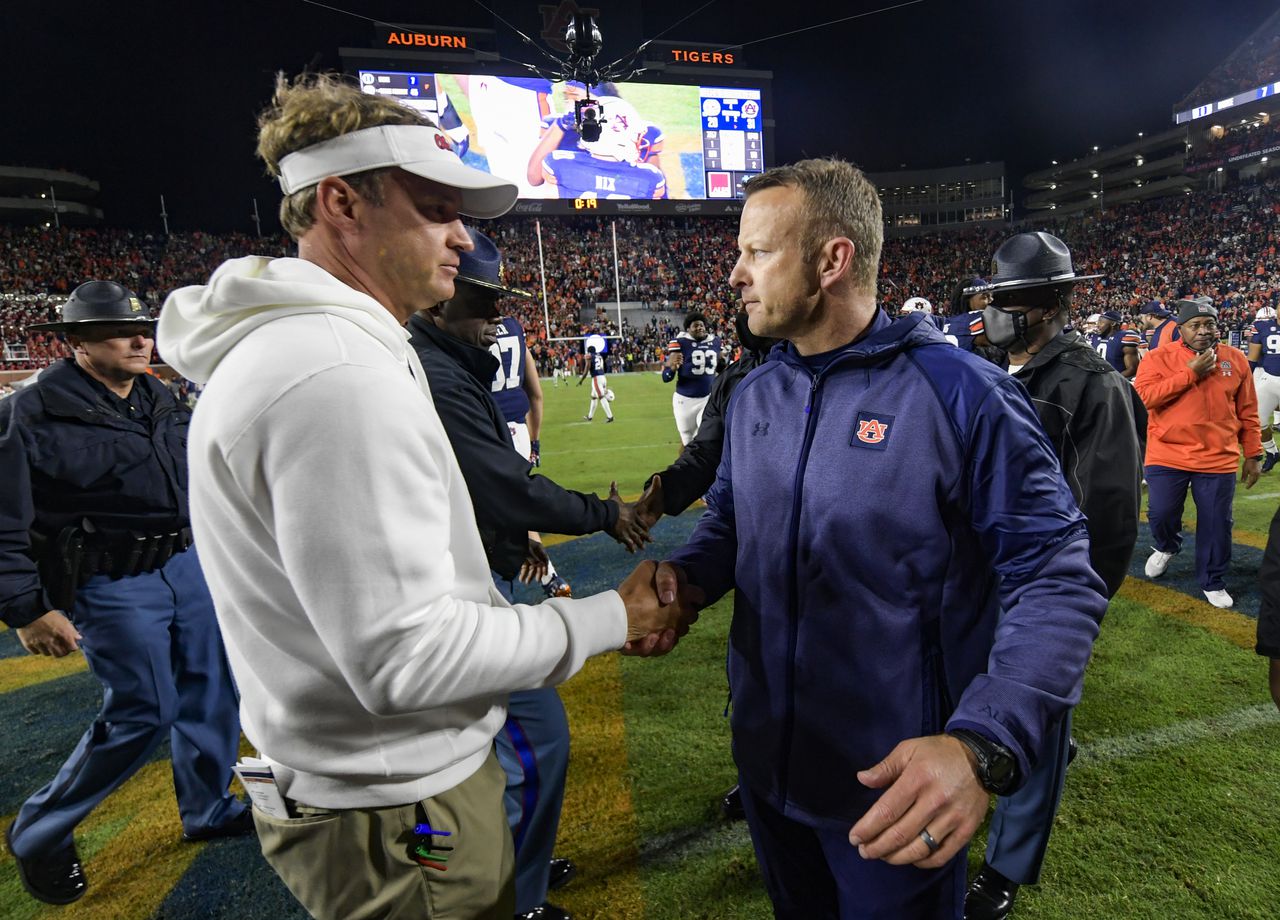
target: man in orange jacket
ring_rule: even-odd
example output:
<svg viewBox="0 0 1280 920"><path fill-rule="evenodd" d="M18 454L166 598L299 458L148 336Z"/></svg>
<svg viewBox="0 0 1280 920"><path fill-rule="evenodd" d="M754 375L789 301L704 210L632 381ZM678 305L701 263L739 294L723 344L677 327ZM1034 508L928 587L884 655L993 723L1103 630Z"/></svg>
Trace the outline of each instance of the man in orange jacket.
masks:
<svg viewBox="0 0 1280 920"><path fill-rule="evenodd" d="M1144 568L1148 578L1160 577L1181 546L1181 518L1189 485L1197 508L1196 573L1207 600L1219 608L1234 605L1223 579L1230 563L1232 544L1232 503L1241 447L1245 457L1240 479L1251 489L1259 476L1263 454L1255 388L1247 359L1239 349L1220 343L1216 310L1207 297L1175 301L1181 340L1151 351L1140 366L1134 383L1149 412L1145 473L1148 486L1150 528L1155 546Z"/></svg>

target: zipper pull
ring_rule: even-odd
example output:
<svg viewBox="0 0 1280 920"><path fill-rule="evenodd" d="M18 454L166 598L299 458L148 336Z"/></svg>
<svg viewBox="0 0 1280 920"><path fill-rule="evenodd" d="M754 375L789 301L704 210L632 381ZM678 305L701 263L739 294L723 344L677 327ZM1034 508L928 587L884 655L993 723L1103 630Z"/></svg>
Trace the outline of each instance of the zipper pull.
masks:
<svg viewBox="0 0 1280 920"><path fill-rule="evenodd" d="M814 396L818 382L818 377L816 374L812 379L812 380L804 410L806 415L810 414Z"/></svg>

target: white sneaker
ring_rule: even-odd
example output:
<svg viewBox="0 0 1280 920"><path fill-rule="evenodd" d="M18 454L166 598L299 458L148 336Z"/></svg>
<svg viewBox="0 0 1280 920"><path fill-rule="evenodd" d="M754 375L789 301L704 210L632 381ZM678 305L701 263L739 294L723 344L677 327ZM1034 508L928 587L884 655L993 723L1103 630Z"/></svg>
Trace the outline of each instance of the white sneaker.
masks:
<svg viewBox="0 0 1280 920"><path fill-rule="evenodd" d="M1157 578L1164 574L1170 561L1171 561L1175 554L1154 550L1152 554L1145 564L1144 571L1147 577L1152 578Z"/></svg>
<svg viewBox="0 0 1280 920"><path fill-rule="evenodd" d="M1208 601L1214 606L1220 608L1229 608L1233 606L1233 599L1226 590L1221 589L1212 591L1206 590L1203 592Z"/></svg>

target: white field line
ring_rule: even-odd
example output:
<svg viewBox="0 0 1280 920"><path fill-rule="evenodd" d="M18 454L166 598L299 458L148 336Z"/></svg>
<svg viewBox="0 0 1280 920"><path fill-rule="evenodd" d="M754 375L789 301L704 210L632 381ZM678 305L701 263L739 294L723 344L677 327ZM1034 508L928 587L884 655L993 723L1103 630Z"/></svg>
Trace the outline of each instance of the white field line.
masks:
<svg viewBox="0 0 1280 920"><path fill-rule="evenodd" d="M1280 492L1266 492L1264 493L1251 494L1247 493L1242 496L1243 500L1248 501L1256 501L1280 498Z"/></svg>
<svg viewBox="0 0 1280 920"><path fill-rule="evenodd" d="M1213 738L1224 738L1261 727L1280 724L1280 714L1273 703L1265 703L1206 718L1190 720L1127 735L1099 739L1080 746L1076 766L1092 766L1123 759L1144 756L1163 750ZM721 822L708 826L691 827L650 838L642 843L640 853L642 862L650 866L674 864L708 851L723 851L751 845L745 821L731 824Z"/></svg>
<svg viewBox="0 0 1280 920"><path fill-rule="evenodd" d="M1145 755L1157 751L1213 738L1224 738L1242 732L1269 725L1280 724L1280 714L1273 703L1269 702L1202 719L1194 719L1133 734L1098 739L1080 747L1077 763L1092 764Z"/></svg>

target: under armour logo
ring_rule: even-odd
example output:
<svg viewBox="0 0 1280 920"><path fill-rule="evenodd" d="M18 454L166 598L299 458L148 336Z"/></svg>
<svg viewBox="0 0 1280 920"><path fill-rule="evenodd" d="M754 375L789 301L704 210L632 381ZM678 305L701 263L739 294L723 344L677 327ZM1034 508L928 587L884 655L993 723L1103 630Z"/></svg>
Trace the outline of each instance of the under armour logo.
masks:
<svg viewBox="0 0 1280 920"><path fill-rule="evenodd" d="M766 422L756 422L753 429L752 434L754 436L763 436L768 434L769 422L765 421Z"/></svg>

